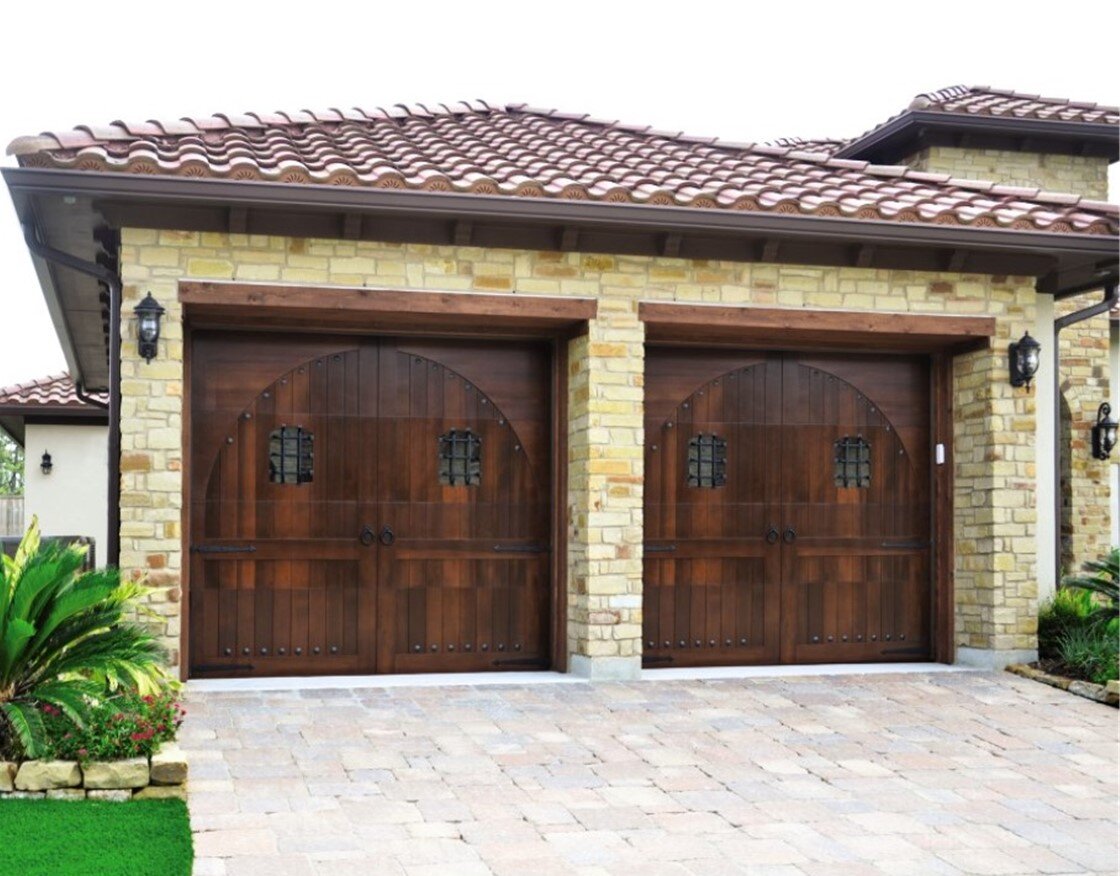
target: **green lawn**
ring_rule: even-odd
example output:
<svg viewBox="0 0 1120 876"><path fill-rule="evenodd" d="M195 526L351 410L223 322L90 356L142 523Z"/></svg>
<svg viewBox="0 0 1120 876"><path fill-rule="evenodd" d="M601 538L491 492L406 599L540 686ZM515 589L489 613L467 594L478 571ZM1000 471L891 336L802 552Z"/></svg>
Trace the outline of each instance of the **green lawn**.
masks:
<svg viewBox="0 0 1120 876"><path fill-rule="evenodd" d="M0 801L0 874L19 874L23 876L190 876L193 856L189 822L185 803L176 799L125 802L8 799Z"/></svg>

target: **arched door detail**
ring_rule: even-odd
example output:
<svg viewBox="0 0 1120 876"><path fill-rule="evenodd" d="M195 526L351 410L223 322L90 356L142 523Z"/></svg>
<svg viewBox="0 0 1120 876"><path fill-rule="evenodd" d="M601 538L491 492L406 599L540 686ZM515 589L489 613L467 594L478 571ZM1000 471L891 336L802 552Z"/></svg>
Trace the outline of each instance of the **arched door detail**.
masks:
<svg viewBox="0 0 1120 876"><path fill-rule="evenodd" d="M915 450L929 446L929 363L919 357L800 356L792 354L742 354L742 365L691 387L666 416L646 423L646 536L644 562L644 656L646 665L803 662L921 659L929 656L931 523L928 455ZM704 372L705 356L717 367L725 366L729 353L697 353L681 374ZM705 479L694 474L705 453L721 457L721 469ZM653 366L654 375L669 374L680 350ZM650 391L664 398L668 379Z"/></svg>
<svg viewBox="0 0 1120 876"><path fill-rule="evenodd" d="M272 336L231 341L215 331L195 341L199 375L192 382L191 598L191 664L193 674L316 674L516 668L507 656L547 664L551 549L549 350L539 344L372 340L347 344ZM511 419L489 392L439 360L441 350L458 363L491 362L490 372L478 367L506 398L528 397ZM472 476L452 483L440 474L447 437L453 433L473 455Z"/></svg>

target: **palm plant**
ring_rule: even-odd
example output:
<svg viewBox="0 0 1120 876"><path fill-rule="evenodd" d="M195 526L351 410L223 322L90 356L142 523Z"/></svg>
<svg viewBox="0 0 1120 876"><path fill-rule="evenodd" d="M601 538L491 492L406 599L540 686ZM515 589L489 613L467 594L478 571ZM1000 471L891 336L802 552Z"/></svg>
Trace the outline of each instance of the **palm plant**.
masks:
<svg viewBox="0 0 1120 876"><path fill-rule="evenodd" d="M141 585L121 582L119 571L111 568L82 572L85 547L42 544L37 519L33 519L13 558L0 555L0 752L18 746L28 758L38 756L46 741L41 706L52 705L81 728L91 699L125 684L144 692L155 692L167 676L161 666L163 652L147 630L124 619L145 592Z"/></svg>
<svg viewBox="0 0 1120 876"><path fill-rule="evenodd" d="M1114 548L1107 555L1098 560L1086 562L1083 566L1084 571L1090 574L1066 577L1062 582L1064 587L1069 587L1093 594L1094 598L1094 606L1088 616L1094 624L1106 625L1113 619L1120 616L1120 548Z"/></svg>

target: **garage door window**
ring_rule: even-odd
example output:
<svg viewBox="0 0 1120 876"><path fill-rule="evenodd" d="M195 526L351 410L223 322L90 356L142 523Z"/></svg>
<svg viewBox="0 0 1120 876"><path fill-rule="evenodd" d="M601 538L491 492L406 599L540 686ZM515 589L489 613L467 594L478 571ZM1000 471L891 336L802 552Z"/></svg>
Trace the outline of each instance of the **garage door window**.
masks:
<svg viewBox="0 0 1120 876"><path fill-rule="evenodd" d="M459 430L453 429L439 437L439 480L441 484L449 486L470 486L479 485L481 478L481 439L469 430Z"/></svg>
<svg viewBox="0 0 1120 876"><path fill-rule="evenodd" d="M726 461L727 441L715 435L702 433L690 439L688 451L688 483L689 487L714 488L725 486L726 481Z"/></svg>
<svg viewBox="0 0 1120 876"><path fill-rule="evenodd" d="M313 434L298 426L293 427L284 425L270 433L269 446L269 471L270 481L275 484L296 485L313 482Z"/></svg>
<svg viewBox="0 0 1120 876"><path fill-rule="evenodd" d="M834 485L839 488L869 488L871 476L870 444L861 436L852 437L846 436L834 441Z"/></svg>

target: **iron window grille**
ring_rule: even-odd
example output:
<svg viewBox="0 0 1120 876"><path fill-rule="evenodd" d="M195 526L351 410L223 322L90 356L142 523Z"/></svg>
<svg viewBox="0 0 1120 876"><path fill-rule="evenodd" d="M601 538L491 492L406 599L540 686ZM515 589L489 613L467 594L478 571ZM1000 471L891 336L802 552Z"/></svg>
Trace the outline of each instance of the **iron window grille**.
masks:
<svg viewBox="0 0 1120 876"><path fill-rule="evenodd" d="M481 480L481 438L469 430L459 430L453 429L439 437L439 483L449 486L477 486Z"/></svg>
<svg viewBox="0 0 1120 876"><path fill-rule="evenodd" d="M707 488L716 488L724 486L726 482L726 459L727 441L713 434L707 435L702 433L689 440L688 453L687 483L690 487Z"/></svg>
<svg viewBox="0 0 1120 876"><path fill-rule="evenodd" d="M839 488L870 488L871 472L870 444L861 436L845 436L834 441L834 485Z"/></svg>
<svg viewBox="0 0 1120 876"><path fill-rule="evenodd" d="M271 483L287 485L297 485L313 482L313 434L299 426L283 426L271 432L269 442L269 475Z"/></svg>

